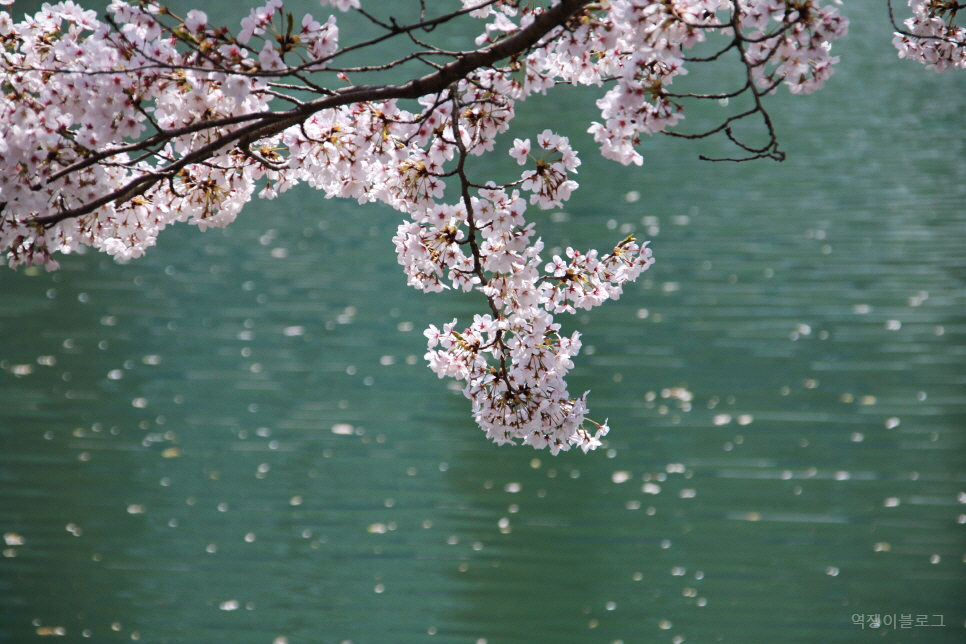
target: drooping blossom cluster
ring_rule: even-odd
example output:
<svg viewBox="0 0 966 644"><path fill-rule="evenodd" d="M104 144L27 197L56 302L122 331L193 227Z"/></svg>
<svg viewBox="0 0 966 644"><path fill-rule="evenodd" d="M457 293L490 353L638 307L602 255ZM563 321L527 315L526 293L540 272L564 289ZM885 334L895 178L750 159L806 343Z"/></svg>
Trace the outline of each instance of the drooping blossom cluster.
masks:
<svg viewBox="0 0 966 644"><path fill-rule="evenodd" d="M895 34L893 43L899 51L899 57L917 61L938 72L954 68L966 69L966 31L955 23L957 12L966 8L964 4L951 0L908 0L908 4L912 12L912 16L903 21L905 29Z"/></svg>
<svg viewBox="0 0 966 644"><path fill-rule="evenodd" d="M820 0L552 0L524 3L508 0L452 0L423 4L420 21L408 25L363 14L382 35L343 46L336 17L296 19L276 0L250 10L237 31L211 25L200 9L178 17L152 0L110 2L107 20L64 0L19 23L0 11L0 244L11 266L37 263L56 268L55 254L89 246L125 260L143 255L166 225L184 221L204 228L229 224L253 195L270 199L303 181L330 196L385 202L405 215L393 241L410 286L429 292L453 288L479 293L489 309L466 326L455 321L427 331L430 366L437 374L461 380L478 422L494 442L521 442L555 451L599 446L608 424L587 420L586 394L571 397L564 379L580 346L579 333L564 334L554 315L588 309L614 298L652 262L650 250L629 236L607 254L572 249L548 259L527 210L560 208L575 189L579 161L567 138L549 128L533 137L502 143L520 101L563 83L601 87L601 121L589 126L604 155L625 164L645 162L636 148L642 137L680 126L686 101L752 95L754 109L733 115L711 131L677 134L697 139L723 130L747 158L780 158L769 118L761 119L774 141L762 149L736 140L729 125L752 115L767 116L761 98L782 84L802 94L820 88L832 71L831 42L845 33L847 21ZM675 94L671 84L698 61L737 64L751 81L744 87ZM467 158L508 149L522 169L518 178L503 185L469 176ZM477 50L456 51L427 42L438 25L457 20L472 26ZM356 52L392 39L410 48L382 66L352 61ZM372 73L408 74L401 84L365 83ZM321 4L342 11L360 8L360 0L323 0ZM701 43L712 52L688 61L686 52ZM423 65L424 76L413 75L412 66Z"/></svg>
<svg viewBox="0 0 966 644"><path fill-rule="evenodd" d="M603 258L594 249L585 254L568 247L566 261L557 256L545 266L541 256L543 242L533 239L534 227L523 219L528 203L519 190L490 184L457 206L436 205L414 211L394 237L400 263L408 275L410 285L429 292L446 288L477 289L487 297L492 314L476 315L471 325L461 329L456 319L439 329L434 325L427 330L429 367L439 375L465 381L464 394L472 400L474 416L489 438L501 444L518 440L538 448L549 447L553 453L576 444L586 451L599 445L608 425L586 420L586 394L572 399L564 379L580 347L579 334L563 335L552 314L590 308L621 295L623 284L633 280L652 263L650 250L628 237ZM538 136L538 146L551 156L536 160L536 170L526 170L518 183L523 191L531 192L530 202L549 209L567 199L575 182L567 178L580 163L566 139L547 130ZM531 143L517 139L510 155L524 161Z"/></svg>

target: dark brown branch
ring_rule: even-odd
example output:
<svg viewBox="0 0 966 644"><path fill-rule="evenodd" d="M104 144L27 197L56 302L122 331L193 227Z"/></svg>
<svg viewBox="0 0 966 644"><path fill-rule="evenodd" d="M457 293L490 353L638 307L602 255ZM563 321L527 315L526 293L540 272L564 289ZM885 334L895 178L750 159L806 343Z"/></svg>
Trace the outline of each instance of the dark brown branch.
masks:
<svg viewBox="0 0 966 644"><path fill-rule="evenodd" d="M458 124L461 106L454 90L451 88L453 107L452 128L454 143L458 150L457 166L455 171L460 180L461 198L467 211L468 242L474 262L473 272L480 280L481 286L488 282L483 266L482 255L477 238L478 227L475 220L472 204L472 200L469 190L471 184L465 172L465 163L468 153L460 135ZM506 364L507 351L503 339L503 329L497 329L493 342L501 347L499 354L500 368L495 375L499 379L503 379L510 393L516 393L507 375ZM491 295L486 297L495 322L501 318L500 311Z"/></svg>

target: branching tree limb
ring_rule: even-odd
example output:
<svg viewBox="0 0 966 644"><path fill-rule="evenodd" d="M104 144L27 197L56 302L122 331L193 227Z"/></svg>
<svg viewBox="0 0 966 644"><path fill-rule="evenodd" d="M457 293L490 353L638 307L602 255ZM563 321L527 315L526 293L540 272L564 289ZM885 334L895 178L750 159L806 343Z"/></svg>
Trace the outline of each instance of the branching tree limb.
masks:
<svg viewBox="0 0 966 644"><path fill-rule="evenodd" d="M648 247L629 236L605 254L571 248L545 265L540 241L525 211L561 207L575 189L579 159L566 138L548 128L535 139L514 139L510 155L522 167L520 176L502 184L469 175L467 159L491 152L527 96L568 84L599 87L600 120L588 125L604 156L624 164L644 164L638 146L644 136L660 133L689 140L721 135L739 153L702 159L724 161L785 158L766 100L783 85L796 95L816 92L833 73L832 43L847 32L847 20L821 0L452 0L418 4L419 19L408 23L359 8L372 30L344 45L335 14L322 23L307 15L298 21L276 0L251 10L238 32L214 25L197 9L181 17L147 0L131 4L116 0L103 20L71 3L47 5L32 19L17 23L0 11L0 247L11 266L40 263L56 269L55 254L89 246L126 260L143 254L167 225L186 221L203 228L228 225L254 195L271 199L300 182L333 196L384 202L406 215L393 241L410 286L427 292L455 288L482 294L486 310L460 331L457 321L427 330L430 368L462 382L477 422L496 443L520 441L553 450L596 448L609 428L586 417L586 394L571 397L564 378L580 348L579 334L564 335L553 315L589 309L613 298L653 262ZM965 65L962 31L953 23L962 5L946 0L910 0L914 16L896 36L901 53L940 68ZM682 124L686 104L696 101L734 102L712 126L690 130ZM671 89L696 64L723 71L707 87ZM437 30L447 24L479 36L463 50L440 45ZM374 63L360 56L389 43L396 48L389 59ZM358 0L322 0L342 9ZM738 134L743 121L758 134ZM447 204L446 191L456 186L455 200Z"/></svg>

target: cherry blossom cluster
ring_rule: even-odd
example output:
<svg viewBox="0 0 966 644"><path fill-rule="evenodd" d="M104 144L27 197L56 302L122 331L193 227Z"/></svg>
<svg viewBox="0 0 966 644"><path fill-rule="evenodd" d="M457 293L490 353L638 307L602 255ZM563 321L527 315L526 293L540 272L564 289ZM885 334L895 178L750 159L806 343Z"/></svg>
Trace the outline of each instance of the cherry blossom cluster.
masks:
<svg viewBox="0 0 966 644"><path fill-rule="evenodd" d="M603 119L589 128L605 157L627 164L643 165L644 159L636 149L642 137L674 128L684 117L683 95L675 95L670 88L677 77L687 75L686 51L716 35L722 46L706 60L714 60L733 49L766 94L785 83L793 93L810 93L822 87L839 58L830 55L831 43L846 34L848 22L835 7L823 6L819 0L669 0L612 0L590 7L580 19L561 29L547 45L531 53L524 61L517 61L518 75L508 93L518 99L533 91L545 91L557 81L588 85L612 85L597 103ZM473 14L491 19L478 44L524 28L530 15L526 9L518 9L511 3L487 3ZM745 92L747 88L705 96L725 98ZM462 0L467 8L484 4L474 0Z"/></svg>
<svg viewBox="0 0 966 644"><path fill-rule="evenodd" d="M298 29L276 32L273 21L281 13L281 0L272 0L243 20L238 36L208 26L204 12L191 11L172 28L164 28L160 20L165 11L155 4L130 5L117 0L107 8L117 29L69 1L45 7L30 19L15 25L6 12L0 13L0 47L6 52L0 64L4 96L0 97L0 214L0 243L11 265L38 263L57 268L52 252L70 252L85 244L125 260L142 255L166 225L183 220L204 227L228 225L251 196L274 156L274 141L269 137L242 149L218 149L217 138L250 115L266 111L271 98L267 81L288 64L283 56L317 68L339 46L334 17L322 25L306 14ZM93 203L100 206L91 212L51 222L44 217ZM172 167L171 161L194 155L205 162ZM129 186L130 198L104 199L104 195ZM222 120L226 125L209 130L203 123ZM156 180L150 189L140 192L138 185Z"/></svg>
<svg viewBox="0 0 966 644"><path fill-rule="evenodd" d="M848 22L835 7L823 6L811 0L799 2L750 2L743 0L740 4L739 23L747 32L747 55L758 85L769 90L783 82L792 93L809 94L823 87L824 83L833 73L833 66L840 58L830 55L831 42L847 34ZM778 29L770 28L774 23Z"/></svg>
<svg viewBox="0 0 966 644"><path fill-rule="evenodd" d="M527 210L560 208L574 192L580 161L568 138L548 128L532 137L503 141L521 101L564 84L598 86L601 120L588 127L605 156L624 164L645 163L637 148L642 136L661 132L696 138L722 131L750 157L779 157L769 119L763 118L773 141L764 149L736 140L729 125L751 114L765 114L761 97L785 83L794 94L819 89L832 71L831 43L846 33L847 21L820 0L563 0L521 3L515 0L452 0L421 4L421 21L406 26L361 12L383 35L343 46L336 16L297 19L275 0L249 10L237 31L210 25L203 10L179 16L151 0L112 0L106 19L65 0L17 23L0 11L0 246L11 267L36 263L56 269L55 255L90 246L124 260L142 255L167 225L184 221L204 228L229 224L253 196L270 199L303 182L332 197L387 203L405 217L392 241L410 286L430 293L454 288L479 294L489 310L466 327L456 321L427 330L429 365L436 374L461 380L479 426L497 443L520 442L556 452L578 446L586 451L599 446L609 427L587 418L586 394L571 397L565 379L580 348L579 333L565 334L553 316L592 308L612 298L652 264L651 249L628 236L607 253L569 249L548 259ZM947 46L962 35L928 21L955 17L947 2L911 0L923 41L902 51L932 62L954 59ZM677 134L687 100L730 98L748 92L755 106L706 132ZM675 93L671 85L698 61L738 65L749 80L745 88ZM466 163L469 158L507 149L521 168L517 179L504 184L473 178ZM452 51L426 42L438 25L455 19L470 25L478 50ZM354 52L396 38L415 49L381 65L351 64ZM410 68L424 64L425 75L400 84L354 84L370 74ZM338 11L360 10L360 0L322 0L322 6ZM709 53L688 59L688 51L703 43Z"/></svg>
<svg viewBox="0 0 966 644"><path fill-rule="evenodd" d="M913 14L903 22L905 29L895 34L893 42L899 52L899 57L917 61L938 72L955 68L966 69L966 30L954 23L958 10L966 9L966 5L952 0L909 0L908 4Z"/></svg>
<svg viewBox="0 0 966 644"><path fill-rule="evenodd" d="M614 0L605 16L601 16L596 35L600 40L598 47L608 53L600 58L596 67L601 77L615 77L618 82L597 102L603 122L593 123L590 131L601 145L604 156L626 164L642 165L644 158L634 149L642 134L652 134L675 126L683 117L684 106L671 96L669 89L676 77L688 74L683 61L683 51L705 40L707 31L720 27L718 11L731 9L730 4L716 0L659 3L642 0ZM584 69L583 76L586 80L597 80ZM582 67L592 66L592 60L582 60Z"/></svg>
<svg viewBox="0 0 966 644"><path fill-rule="evenodd" d="M491 184L477 189L477 195L455 206L438 204L412 212L412 220L400 225L394 240L399 258L412 286L430 292L447 288L476 289L486 296L493 314L476 315L472 324L462 330L455 319L440 330L434 324L427 330L429 367L440 376L465 381L464 395L472 401L474 417L490 439L500 444L518 440L537 448L549 447L553 454L576 445L586 451L598 446L608 427L586 419L586 394L571 398L564 379L580 346L579 333L563 336L552 314L590 308L621 295L623 287L653 263L650 250L628 237L603 258L594 249L585 254L568 247L565 261L558 256L544 266L540 254L544 246L539 239L533 241L534 226L524 220L527 204L519 190ZM531 201L547 208L564 202L576 184L566 176L580 163L565 139L547 130L538 136L538 146L561 157L556 163L536 160L537 170L526 170L515 184L532 192ZM527 160L530 142L517 139L510 154L523 162Z"/></svg>
<svg viewBox="0 0 966 644"><path fill-rule="evenodd" d="M465 382L464 393L473 403L474 416L489 438L500 444L518 440L537 448L549 447L554 454L576 445L587 451L598 446L609 427L587 419L586 392L578 398L571 397L564 379L581 345L578 331L568 337L562 334L550 311L570 309L567 298L577 292L598 291L599 297L579 297L586 308L619 296L622 284L633 279L652 263L648 249L639 247L630 238L602 261L581 261L579 253L568 248L568 256L575 258L562 269L559 257L546 268L559 274L541 273L539 269L541 244L538 240L521 258L521 262L500 273L492 274L483 288L498 315L477 315L470 326L460 329L455 319L440 330L433 325L426 332L429 350L427 354L431 369L441 377L448 376ZM567 282L567 287L561 288L557 282Z"/></svg>

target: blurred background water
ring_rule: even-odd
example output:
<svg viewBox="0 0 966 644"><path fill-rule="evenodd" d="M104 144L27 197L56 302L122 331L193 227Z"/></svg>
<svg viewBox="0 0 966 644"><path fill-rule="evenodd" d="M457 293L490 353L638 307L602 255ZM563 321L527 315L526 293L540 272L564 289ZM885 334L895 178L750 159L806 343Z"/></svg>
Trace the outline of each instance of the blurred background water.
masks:
<svg viewBox="0 0 966 644"><path fill-rule="evenodd" d="M483 310L479 298L456 294L424 295L407 288L389 241L401 217L388 209L331 200L303 189L251 205L225 232L174 226L148 256L123 266L97 254L69 255L55 274L29 269L0 274L0 639L23 643L51 635L70 642L422 643L963 642L966 617L966 228L965 79L955 73L939 76L895 57L884 3L846 5L851 36L834 46L843 61L826 89L810 97L773 96L773 113L788 161L711 165L696 155L730 153L722 143L647 139L644 168L622 168L600 158L584 130L594 114L594 91L566 91L519 106L514 136L532 136L549 126L569 136L582 153L581 188L562 212L530 213L549 247L605 248L630 232L651 241L658 263L617 301L561 322L585 334L570 390L591 390L592 416L614 427L604 448L585 456L490 445L472 422L467 401L425 367L423 328ZM214 22L237 24L242 9L205 7ZM504 158L476 164L481 176L500 171ZM688 113L692 128L714 117L716 109ZM317 2L292 7L318 12Z"/></svg>

